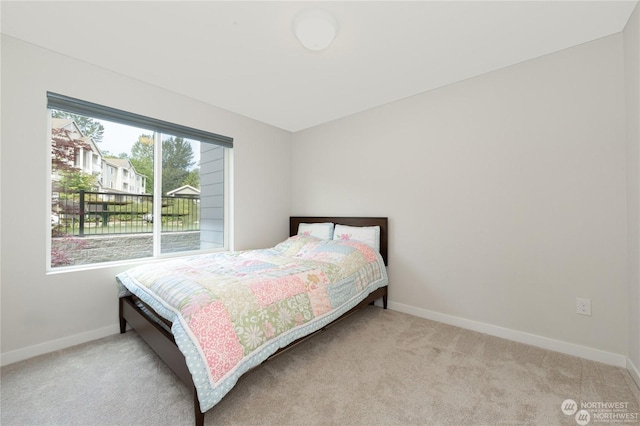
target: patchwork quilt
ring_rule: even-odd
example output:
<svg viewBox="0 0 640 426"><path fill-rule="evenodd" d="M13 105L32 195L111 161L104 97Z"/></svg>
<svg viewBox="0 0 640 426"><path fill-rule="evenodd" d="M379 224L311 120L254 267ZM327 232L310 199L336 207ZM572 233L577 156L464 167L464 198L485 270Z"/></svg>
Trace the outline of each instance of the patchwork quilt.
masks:
<svg viewBox="0 0 640 426"><path fill-rule="evenodd" d="M231 389L242 374L261 363L280 348L325 326L356 305L373 291L388 284L386 269L380 255L366 244L347 240L322 240L309 236L294 236L270 249L197 255L133 268L116 276L121 297L133 293L172 323L172 333L194 379L201 410L205 412L219 402Z"/></svg>

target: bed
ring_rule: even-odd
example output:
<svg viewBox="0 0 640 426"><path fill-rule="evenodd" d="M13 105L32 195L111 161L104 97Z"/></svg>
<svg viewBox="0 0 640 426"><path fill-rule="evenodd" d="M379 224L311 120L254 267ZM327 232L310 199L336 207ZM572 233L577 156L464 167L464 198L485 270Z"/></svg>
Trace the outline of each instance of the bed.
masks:
<svg viewBox="0 0 640 426"><path fill-rule="evenodd" d="M387 303L387 218L357 217L290 217L290 238L269 249L196 255L136 267L118 275L120 332L124 333L128 325L135 330L180 379L194 390L195 425L204 425L204 413L217 404L233 387L241 375L263 362L309 337L357 310L380 299L385 310Z"/></svg>

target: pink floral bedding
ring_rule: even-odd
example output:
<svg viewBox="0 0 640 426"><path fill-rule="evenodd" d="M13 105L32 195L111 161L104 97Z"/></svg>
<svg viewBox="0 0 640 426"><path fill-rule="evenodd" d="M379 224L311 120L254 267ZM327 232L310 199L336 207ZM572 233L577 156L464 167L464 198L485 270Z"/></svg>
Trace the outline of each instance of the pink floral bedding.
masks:
<svg viewBox="0 0 640 426"><path fill-rule="evenodd" d="M235 384L240 376L253 367L261 363L280 348L323 327L356 305L370 293L388 283L385 266L380 255L367 245L355 241L321 240L308 236L294 236L270 249L198 255L134 268L116 276L121 289L121 295L133 293L172 323L172 332L193 376L202 412L206 411L216 404Z"/></svg>

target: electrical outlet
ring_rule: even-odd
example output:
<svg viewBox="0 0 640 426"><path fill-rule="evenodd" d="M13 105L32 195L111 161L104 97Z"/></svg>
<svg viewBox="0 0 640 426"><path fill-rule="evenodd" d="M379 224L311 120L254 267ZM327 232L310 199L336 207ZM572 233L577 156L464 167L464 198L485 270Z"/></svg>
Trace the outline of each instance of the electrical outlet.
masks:
<svg viewBox="0 0 640 426"><path fill-rule="evenodd" d="M576 313L578 314L590 316L591 314L591 300L589 299L581 298L577 298L576 303Z"/></svg>

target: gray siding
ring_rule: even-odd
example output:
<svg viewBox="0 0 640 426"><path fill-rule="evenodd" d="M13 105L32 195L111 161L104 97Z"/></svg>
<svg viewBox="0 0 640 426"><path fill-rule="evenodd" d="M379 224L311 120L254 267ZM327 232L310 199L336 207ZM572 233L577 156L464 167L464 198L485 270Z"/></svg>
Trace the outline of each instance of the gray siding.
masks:
<svg viewBox="0 0 640 426"><path fill-rule="evenodd" d="M200 220L200 245L202 249L219 248L224 246L224 148L216 145L205 143L200 143L200 166L201 205Z"/></svg>

